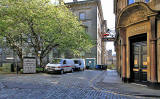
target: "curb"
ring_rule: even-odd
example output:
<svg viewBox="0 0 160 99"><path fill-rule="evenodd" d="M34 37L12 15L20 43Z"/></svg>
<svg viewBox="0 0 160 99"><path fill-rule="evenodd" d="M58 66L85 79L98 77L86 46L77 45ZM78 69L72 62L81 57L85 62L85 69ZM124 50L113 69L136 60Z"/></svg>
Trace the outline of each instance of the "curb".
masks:
<svg viewBox="0 0 160 99"><path fill-rule="evenodd" d="M147 98L143 96L137 96L133 95L123 94L112 91L105 91L99 88L94 85L94 81L95 81L101 77L102 74L103 76L106 71L103 71L102 73L96 76L92 79L89 81L90 85L90 87L97 91L98 91L111 94L123 96L129 97L142 98Z"/></svg>

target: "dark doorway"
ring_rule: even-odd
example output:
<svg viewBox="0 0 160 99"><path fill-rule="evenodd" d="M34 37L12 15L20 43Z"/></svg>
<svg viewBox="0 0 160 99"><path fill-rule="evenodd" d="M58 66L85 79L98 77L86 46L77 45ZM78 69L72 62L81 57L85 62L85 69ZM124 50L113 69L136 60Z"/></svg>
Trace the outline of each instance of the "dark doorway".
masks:
<svg viewBox="0 0 160 99"><path fill-rule="evenodd" d="M143 34L141 35L135 36L130 38L130 51L131 55L130 53L131 57L130 57L131 59L131 65L130 63L131 69L131 80L135 82L146 82L147 80L147 34Z"/></svg>

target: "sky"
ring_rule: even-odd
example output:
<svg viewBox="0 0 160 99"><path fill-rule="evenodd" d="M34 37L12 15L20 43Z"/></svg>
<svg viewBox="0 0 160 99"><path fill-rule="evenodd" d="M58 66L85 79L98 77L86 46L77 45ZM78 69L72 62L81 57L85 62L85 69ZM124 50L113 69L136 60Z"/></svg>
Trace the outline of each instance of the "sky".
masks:
<svg viewBox="0 0 160 99"><path fill-rule="evenodd" d="M104 15L104 19L107 20L107 25L110 29L114 29L115 25L115 16L113 12L113 0L101 0L102 4L103 13Z"/></svg>
<svg viewBox="0 0 160 99"><path fill-rule="evenodd" d="M115 16L113 12L113 0L101 0L102 4L103 13L104 15L104 19L107 20L107 27L112 30L114 30L115 26ZM112 52L114 52L113 54L115 54L114 49L114 45L113 42L107 42L106 47L107 50L112 49Z"/></svg>

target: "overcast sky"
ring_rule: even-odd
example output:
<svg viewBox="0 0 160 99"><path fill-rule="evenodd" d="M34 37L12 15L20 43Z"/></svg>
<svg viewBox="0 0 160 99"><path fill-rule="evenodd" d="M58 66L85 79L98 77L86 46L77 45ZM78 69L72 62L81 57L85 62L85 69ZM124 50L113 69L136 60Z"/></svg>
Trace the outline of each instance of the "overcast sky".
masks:
<svg viewBox="0 0 160 99"><path fill-rule="evenodd" d="M104 15L104 19L107 20L107 26L109 29L114 30L115 26L115 16L113 12L113 0L101 0L102 4L103 13ZM106 47L107 50L112 49L112 53L113 51L115 55L113 42L107 42Z"/></svg>
<svg viewBox="0 0 160 99"><path fill-rule="evenodd" d="M107 24L110 29L113 29L115 26L115 17L113 11L113 0L101 0L102 4L103 13L104 15L104 19L107 20Z"/></svg>

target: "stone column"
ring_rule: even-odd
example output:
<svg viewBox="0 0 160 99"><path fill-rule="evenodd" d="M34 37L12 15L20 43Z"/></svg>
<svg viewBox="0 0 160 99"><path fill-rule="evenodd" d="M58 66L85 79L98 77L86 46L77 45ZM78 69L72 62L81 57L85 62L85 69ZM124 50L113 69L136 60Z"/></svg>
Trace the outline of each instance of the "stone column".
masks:
<svg viewBox="0 0 160 99"><path fill-rule="evenodd" d="M122 43L121 47L122 51L121 55L122 53L122 79L125 83L127 81L126 74L126 69L127 71L126 64L126 29L125 28L121 28L120 31L120 35L122 40L121 44Z"/></svg>
<svg viewBox="0 0 160 99"><path fill-rule="evenodd" d="M123 52L122 57L122 68L123 72L122 76L125 80L126 76L126 44L123 44L122 47L122 54Z"/></svg>
<svg viewBox="0 0 160 99"><path fill-rule="evenodd" d="M156 67L157 63L156 65L157 59L157 58L156 54L157 56L156 52L157 54L156 46L157 41L156 38L156 18L157 17L153 16L151 17L150 18L151 27L150 42L150 53L151 57L150 55L151 59L150 57L151 68L151 72L150 70L151 74L151 82L153 83L157 82L157 65Z"/></svg>

